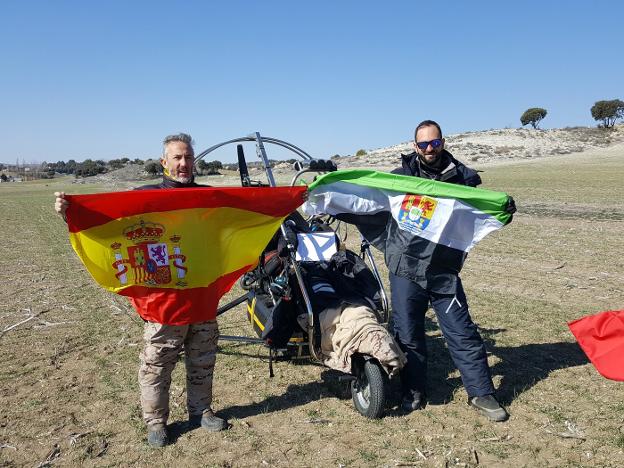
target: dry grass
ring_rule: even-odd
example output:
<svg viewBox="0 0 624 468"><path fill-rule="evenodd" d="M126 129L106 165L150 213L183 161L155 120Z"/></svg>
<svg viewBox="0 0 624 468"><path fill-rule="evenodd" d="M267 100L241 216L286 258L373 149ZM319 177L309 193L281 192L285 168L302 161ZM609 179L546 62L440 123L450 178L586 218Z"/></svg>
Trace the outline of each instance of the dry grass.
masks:
<svg viewBox="0 0 624 468"><path fill-rule="evenodd" d="M624 153L620 146L614 150L483 168L484 186L507 191L516 198L519 210L512 224L483 241L469 256L463 275L474 318L487 342L495 382L513 417L506 423L492 425L467 407L463 389L433 319L429 324L431 367L428 408L406 416L397 413L393 398L385 418L376 422L363 419L354 411L345 385L338 382L335 373L311 364L277 363L275 378L269 380L265 350L257 346L221 342L215 381L215 407L234 424L227 433L211 434L185 428L183 364L177 367L172 388L172 426L177 442L161 451L145 446L136 379L142 324L121 298L107 293L94 284L69 246L65 225L52 212L52 192L63 188L72 193L100 191L102 186L69 184L70 180L0 186L0 209L2 214L0 331L37 313L41 314L0 336L3 365L0 370L0 466L148 465L163 466L622 466L624 462L624 407L621 384L602 378L587 361L567 329L566 322L586 314L623 307L624 195ZM219 321L223 334L251 333L241 308L225 314Z"/></svg>

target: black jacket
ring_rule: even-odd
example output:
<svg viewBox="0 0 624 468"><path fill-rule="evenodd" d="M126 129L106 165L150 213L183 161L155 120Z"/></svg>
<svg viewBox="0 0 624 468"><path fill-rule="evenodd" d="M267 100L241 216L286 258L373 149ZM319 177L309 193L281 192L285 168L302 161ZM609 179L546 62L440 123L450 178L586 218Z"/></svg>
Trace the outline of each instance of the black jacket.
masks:
<svg viewBox="0 0 624 468"><path fill-rule="evenodd" d="M466 256L465 252L432 243L399 229L387 212L367 217L366 222L358 226L363 235L375 246L384 251L385 261L389 271L397 276L404 277L431 291L441 294L455 294L457 287L459 270L453 265L461 265ZM458 161L446 149L441 154L442 160L441 169L437 170L422 163L416 152L402 156L402 167L396 169L391 172L396 174L421 177L451 183L475 187L481 183L481 178L477 172ZM439 260L435 263L428 263L435 250L436 258L445 258L445 263ZM439 255L443 250L445 255Z"/></svg>
<svg viewBox="0 0 624 468"><path fill-rule="evenodd" d="M405 155L401 154L402 162L402 167L394 169L391 173L411 176L415 176L445 182L475 187L481 184L481 179L477 171L467 167L456 159L448 151L444 150L441 155L442 161L440 171L426 165L421 161L416 152Z"/></svg>
<svg viewBox="0 0 624 468"><path fill-rule="evenodd" d="M163 176L161 183L157 184L150 184L142 186L137 187L133 190L163 189L172 188L181 188L204 187L208 187L210 186L198 184L194 182L189 183L185 184L185 183L178 182L165 176Z"/></svg>

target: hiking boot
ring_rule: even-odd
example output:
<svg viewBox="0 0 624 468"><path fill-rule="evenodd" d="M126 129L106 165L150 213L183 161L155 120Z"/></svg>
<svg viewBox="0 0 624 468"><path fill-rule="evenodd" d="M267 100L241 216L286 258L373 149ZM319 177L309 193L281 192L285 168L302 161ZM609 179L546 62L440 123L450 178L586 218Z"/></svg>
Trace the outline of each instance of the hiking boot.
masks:
<svg viewBox="0 0 624 468"><path fill-rule="evenodd" d="M408 413L417 410L423 409L426 405L426 397L424 393L418 390L412 390L404 394L401 403L401 408L403 411Z"/></svg>
<svg viewBox="0 0 624 468"><path fill-rule="evenodd" d="M204 429L209 432L218 432L227 429L229 426L228 422L224 419L218 417L210 410L209 410L200 415L189 416L189 421L192 427L198 427L200 426Z"/></svg>
<svg viewBox="0 0 624 468"><path fill-rule="evenodd" d="M470 397L468 401L469 405L472 406L489 419L495 422L501 422L506 420L510 417L507 412L499 403L496 399L493 394L482 396Z"/></svg>
<svg viewBox="0 0 624 468"><path fill-rule="evenodd" d="M166 427L164 424L155 424L147 427L148 433L147 440L148 444L152 447L158 448L163 447L168 444L168 435Z"/></svg>

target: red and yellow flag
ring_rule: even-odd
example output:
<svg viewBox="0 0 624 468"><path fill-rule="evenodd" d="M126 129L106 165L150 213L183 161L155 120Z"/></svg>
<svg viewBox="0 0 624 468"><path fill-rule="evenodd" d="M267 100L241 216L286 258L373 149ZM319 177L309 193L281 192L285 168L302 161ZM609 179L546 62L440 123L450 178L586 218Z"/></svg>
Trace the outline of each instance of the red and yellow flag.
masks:
<svg viewBox="0 0 624 468"><path fill-rule="evenodd" d="M72 246L94 279L103 287L115 293L129 297L137 312L146 320L173 325L181 325L214 319L219 301L241 275L255 266L262 251L286 216L302 204L305 187L218 188L206 187L132 191L68 196L67 220Z"/></svg>

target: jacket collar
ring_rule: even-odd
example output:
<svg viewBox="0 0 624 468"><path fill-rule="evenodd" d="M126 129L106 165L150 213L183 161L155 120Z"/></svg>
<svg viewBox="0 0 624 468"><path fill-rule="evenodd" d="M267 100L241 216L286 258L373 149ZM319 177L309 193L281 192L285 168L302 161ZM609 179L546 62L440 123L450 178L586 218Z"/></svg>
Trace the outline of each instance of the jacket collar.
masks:
<svg viewBox="0 0 624 468"><path fill-rule="evenodd" d="M189 183L182 183L174 180L168 177L163 175L163 179L160 185L164 188L177 188L194 187L198 186L194 181Z"/></svg>
<svg viewBox="0 0 624 468"><path fill-rule="evenodd" d="M417 152L413 152L407 155L401 154L403 171L411 175L419 175L424 174L430 178L440 180L446 180L453 176L457 171L457 167L456 162L452 155L444 149L441 154L442 161L441 162L440 169L431 167L422 162Z"/></svg>

